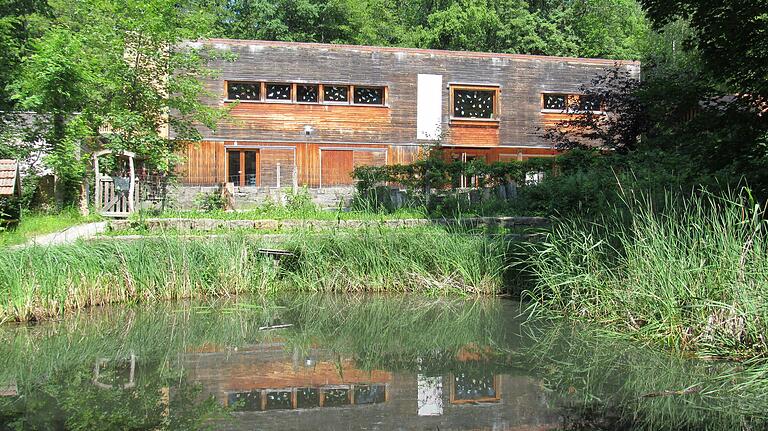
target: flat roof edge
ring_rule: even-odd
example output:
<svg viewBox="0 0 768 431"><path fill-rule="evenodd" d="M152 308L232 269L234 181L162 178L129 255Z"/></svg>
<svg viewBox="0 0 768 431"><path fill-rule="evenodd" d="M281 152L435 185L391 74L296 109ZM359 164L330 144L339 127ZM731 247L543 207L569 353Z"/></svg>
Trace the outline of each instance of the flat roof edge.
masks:
<svg viewBox="0 0 768 431"><path fill-rule="evenodd" d="M362 45L335 44L307 42L293 42L258 40L214 38L196 40L197 43L220 44L238 46L259 45L277 47L300 47L324 49L333 49L353 51L386 52L401 52L414 54L437 55L474 58L507 58L525 60L537 60L563 62L576 62L607 65L619 64L640 66L640 62L636 60L626 60L595 58L590 58L517 54L469 51L459 51L432 49L397 47L386 47ZM194 43L192 40L186 43Z"/></svg>

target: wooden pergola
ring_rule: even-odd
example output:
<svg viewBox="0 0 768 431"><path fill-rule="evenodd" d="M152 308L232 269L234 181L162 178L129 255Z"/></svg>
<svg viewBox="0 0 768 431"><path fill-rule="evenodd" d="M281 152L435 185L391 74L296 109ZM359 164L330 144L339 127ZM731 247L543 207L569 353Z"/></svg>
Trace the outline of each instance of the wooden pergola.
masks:
<svg viewBox="0 0 768 431"><path fill-rule="evenodd" d="M102 215L112 217L126 217L135 210L136 200L136 184L135 163L136 153L128 151L121 151L115 152L108 149L98 151L93 154L93 163L95 175L95 206ZM110 154L127 157L129 170L128 182L126 191L124 185L120 182L125 178L111 176L102 174L100 169L99 158Z"/></svg>

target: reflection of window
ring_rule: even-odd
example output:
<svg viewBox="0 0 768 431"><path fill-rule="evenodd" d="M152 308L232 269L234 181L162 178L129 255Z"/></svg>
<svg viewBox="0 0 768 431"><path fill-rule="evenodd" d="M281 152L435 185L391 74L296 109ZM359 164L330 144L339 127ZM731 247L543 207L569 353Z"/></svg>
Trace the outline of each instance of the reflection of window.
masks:
<svg viewBox="0 0 768 431"><path fill-rule="evenodd" d="M318 96L318 85L305 85L299 84L297 87L297 101L307 103L316 103L319 101Z"/></svg>
<svg viewBox="0 0 768 431"><path fill-rule="evenodd" d="M260 99L260 83L256 82L227 82L227 98L230 100L249 100L256 101Z"/></svg>
<svg viewBox="0 0 768 431"><path fill-rule="evenodd" d="M340 86L324 85L323 90L324 88L324 101L331 102L348 102L348 94L349 88L346 86Z"/></svg>
<svg viewBox="0 0 768 431"><path fill-rule="evenodd" d="M266 391L266 403L265 407L267 410L286 409L292 409L292 391L288 390L289 391Z"/></svg>
<svg viewBox="0 0 768 431"><path fill-rule="evenodd" d="M257 390L253 391L233 393L229 393L227 400L228 406L232 407L234 411L257 411L261 410L261 391Z"/></svg>
<svg viewBox="0 0 768 431"><path fill-rule="evenodd" d="M384 89L381 87L354 87L354 103L357 104L380 105L384 105Z"/></svg>
<svg viewBox="0 0 768 431"><path fill-rule="evenodd" d="M451 88L452 108L452 116L458 118L481 119L492 119L497 117L496 108L498 89L487 87L467 87L457 86Z"/></svg>
<svg viewBox="0 0 768 431"><path fill-rule="evenodd" d="M350 404L350 400L349 395L350 393L348 388L331 388L323 390L324 398L323 407L336 407Z"/></svg>
<svg viewBox="0 0 768 431"><path fill-rule="evenodd" d="M297 408L312 408L320 406L320 401L319 390L316 388L299 388L296 390L297 394Z"/></svg>
<svg viewBox="0 0 768 431"><path fill-rule="evenodd" d="M451 376L451 387L450 402L456 404L478 402L496 402L500 400L499 377L491 374L469 372L456 374Z"/></svg>
<svg viewBox="0 0 768 431"><path fill-rule="evenodd" d="M377 384L375 385L359 385L354 387L354 401L356 405L365 404L370 404L383 403L386 399L386 386L382 384Z"/></svg>
<svg viewBox="0 0 768 431"><path fill-rule="evenodd" d="M266 100L291 100L291 84L266 84Z"/></svg>

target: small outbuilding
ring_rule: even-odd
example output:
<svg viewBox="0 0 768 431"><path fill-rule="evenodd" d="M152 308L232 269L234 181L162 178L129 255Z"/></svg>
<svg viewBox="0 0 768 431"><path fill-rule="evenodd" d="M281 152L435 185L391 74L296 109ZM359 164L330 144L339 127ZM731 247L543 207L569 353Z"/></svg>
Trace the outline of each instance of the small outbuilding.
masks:
<svg viewBox="0 0 768 431"><path fill-rule="evenodd" d="M21 179L18 161L7 159L0 159L0 221L17 221L20 217Z"/></svg>

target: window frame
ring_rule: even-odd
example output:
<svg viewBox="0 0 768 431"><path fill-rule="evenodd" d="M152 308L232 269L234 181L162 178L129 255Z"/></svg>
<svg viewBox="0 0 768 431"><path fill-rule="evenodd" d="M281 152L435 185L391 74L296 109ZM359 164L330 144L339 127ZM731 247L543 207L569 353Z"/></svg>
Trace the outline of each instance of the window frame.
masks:
<svg viewBox="0 0 768 431"><path fill-rule="evenodd" d="M298 82L293 84L295 91L293 91L294 99L295 103L299 104L314 105L319 105L323 104L322 97L322 84L316 83L312 83ZM304 101L299 100L298 90L300 86L313 86L317 88L316 101L312 102Z"/></svg>
<svg viewBox="0 0 768 431"><path fill-rule="evenodd" d="M263 96L260 100L267 103L279 103L283 104L287 103L291 103L295 101L296 94L295 93L296 87L294 83L288 82L263 81L262 84L263 92ZM288 86L290 94L288 99L271 99L267 98L267 85L277 85Z"/></svg>
<svg viewBox="0 0 768 431"><path fill-rule="evenodd" d="M583 93L579 93L564 91L544 91L540 93L540 99L539 104L541 113L565 114L574 115L578 115L583 112L589 112L593 114L603 114L606 112L602 109L576 112L570 111L569 107L574 98L579 99L582 97L587 95ZM545 103L547 95L562 95L566 96L565 108L545 108ZM576 100L576 104L580 104L580 100Z"/></svg>
<svg viewBox="0 0 768 431"><path fill-rule="evenodd" d="M349 84L321 84L321 93L319 96L322 104L335 105L351 105L352 96L354 91L354 86ZM347 91L347 96L346 101L331 101L325 99L325 87L346 87Z"/></svg>
<svg viewBox="0 0 768 431"><path fill-rule="evenodd" d="M352 90L351 104L354 105L359 106L378 107L387 106L387 87L378 85L355 85L351 86ZM370 89L381 89L381 103L361 103L355 102L356 92L357 88Z"/></svg>
<svg viewBox="0 0 768 431"><path fill-rule="evenodd" d="M264 83L260 81L236 80L225 80L224 91L225 102L235 102L256 103L261 102L264 96ZM257 84L259 88L259 98L251 100L237 99L229 99L229 88L230 84Z"/></svg>
<svg viewBox="0 0 768 431"><path fill-rule="evenodd" d="M389 108L388 97L389 99L389 86L378 84L362 84L330 83L297 81L249 80L236 80L224 80L223 101L224 104L241 102L250 103L262 103L316 105L345 106L351 106L375 108ZM259 86L259 98L251 100L237 99L229 99L229 85L232 83L245 84L255 84ZM354 103L355 91L355 87L366 88L377 88L382 90L382 103L378 104ZM267 85L289 85L291 94L289 99L268 99L266 94L267 90ZM347 88L347 101L331 101L325 99L325 87L343 87ZM318 93L316 102L298 101L298 90L299 86L316 86Z"/></svg>
<svg viewBox="0 0 768 431"><path fill-rule="evenodd" d="M464 122L469 123L488 123L495 124L500 121L500 104L501 86L496 84L476 84L448 83L449 95L449 104L450 114L449 118L451 123L460 123ZM455 107L455 90L486 91L493 91L493 109L491 118L458 117L454 115Z"/></svg>

